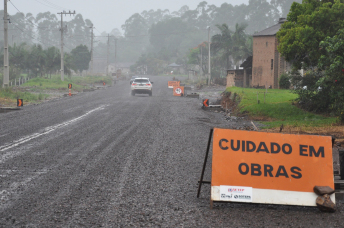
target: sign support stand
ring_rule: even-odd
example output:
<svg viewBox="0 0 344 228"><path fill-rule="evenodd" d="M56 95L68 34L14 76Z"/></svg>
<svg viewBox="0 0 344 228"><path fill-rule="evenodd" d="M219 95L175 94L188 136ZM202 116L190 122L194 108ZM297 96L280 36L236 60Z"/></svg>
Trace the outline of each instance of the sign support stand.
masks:
<svg viewBox="0 0 344 228"><path fill-rule="evenodd" d="M211 129L210 130L208 142L207 149L205 157L203 166L201 176L199 183L198 191L197 196L197 198L199 198L202 184L211 184L211 181L203 181L204 174L205 170L208 157L210 149L211 142L213 134L213 128ZM212 201L211 203L211 209L212 207Z"/></svg>

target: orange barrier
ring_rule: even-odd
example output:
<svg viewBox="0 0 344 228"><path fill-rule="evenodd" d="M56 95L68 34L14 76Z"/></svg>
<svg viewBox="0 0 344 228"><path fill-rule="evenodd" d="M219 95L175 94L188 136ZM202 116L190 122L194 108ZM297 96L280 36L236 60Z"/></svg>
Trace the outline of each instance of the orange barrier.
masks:
<svg viewBox="0 0 344 228"><path fill-rule="evenodd" d="M180 86L180 81L168 81L168 88L173 88L175 86Z"/></svg>
<svg viewBox="0 0 344 228"><path fill-rule="evenodd" d="M185 92L184 94L184 86L174 86L173 89L173 96L184 96Z"/></svg>

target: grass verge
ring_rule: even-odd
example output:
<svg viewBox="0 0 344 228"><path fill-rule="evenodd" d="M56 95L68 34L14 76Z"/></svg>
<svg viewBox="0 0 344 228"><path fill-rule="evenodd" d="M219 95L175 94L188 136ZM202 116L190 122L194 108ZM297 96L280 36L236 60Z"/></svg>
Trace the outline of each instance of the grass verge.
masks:
<svg viewBox="0 0 344 228"><path fill-rule="evenodd" d="M29 103L44 100L50 96L48 94L38 93L40 94L35 94L28 92L23 92L14 90L11 88L3 88L5 89L0 89L0 104L4 105L2 106L8 106L6 105L13 106L13 104L16 104L16 99L23 99L24 103Z"/></svg>
<svg viewBox="0 0 344 228"><path fill-rule="evenodd" d="M73 76L71 79L67 77L62 82L59 75L54 75L51 79L49 78L34 78L30 80L22 85L24 87L31 87L32 92L37 92L45 90L56 90L67 91L68 89L68 84L73 84L73 91L81 91L86 87L95 84L101 84L104 82L107 84L111 84L111 78L109 77L101 77L85 76L87 77Z"/></svg>
<svg viewBox="0 0 344 228"><path fill-rule="evenodd" d="M330 126L336 124L338 118L334 117L328 117L308 112L296 107L293 103L297 97L297 95L288 90L272 89L268 89L266 94L266 89L256 89L232 87L225 90L229 92L236 93L240 98L240 102L238 106L241 113L247 113L254 120L262 121L267 128L275 128L281 126L282 124L286 127L315 127ZM258 99L260 103L258 105Z"/></svg>
<svg viewBox="0 0 344 228"><path fill-rule="evenodd" d="M111 77L107 77L87 76L86 77L74 76L71 79L66 76L64 81L61 82L60 75L53 75L52 78L34 78L30 80L18 87L13 87L2 89L0 89L0 106L16 106L16 99L23 99L24 103L32 103L39 102L46 99L50 96L49 93L58 91L57 95L58 94L64 93L68 92L68 84L73 84L72 92L79 92L88 87L95 85L103 85L104 81L107 85L111 84Z"/></svg>

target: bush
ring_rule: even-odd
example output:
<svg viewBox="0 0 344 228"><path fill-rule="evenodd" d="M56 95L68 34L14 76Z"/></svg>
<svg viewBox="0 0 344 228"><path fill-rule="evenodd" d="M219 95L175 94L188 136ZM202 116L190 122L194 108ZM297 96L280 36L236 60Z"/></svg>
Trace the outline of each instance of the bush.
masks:
<svg viewBox="0 0 344 228"><path fill-rule="evenodd" d="M336 94L332 91L332 82L327 80L325 76L322 72L316 71L311 71L306 73L303 77L299 78L300 80L295 85L295 91L299 96L298 100L300 106L306 110L314 112L323 113L330 113L338 109L333 106L334 102L342 97Z"/></svg>
<svg viewBox="0 0 344 228"><path fill-rule="evenodd" d="M291 84L290 81L290 76L286 74L282 74L280 77L279 84L280 88L283 89L290 89Z"/></svg>

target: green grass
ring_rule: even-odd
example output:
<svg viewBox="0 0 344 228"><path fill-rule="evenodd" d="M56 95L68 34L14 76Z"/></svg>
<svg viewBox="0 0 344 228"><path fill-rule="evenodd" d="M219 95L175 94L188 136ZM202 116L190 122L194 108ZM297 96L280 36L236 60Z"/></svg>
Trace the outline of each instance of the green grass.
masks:
<svg viewBox="0 0 344 228"><path fill-rule="evenodd" d="M299 126L314 127L330 125L336 122L338 118L332 117L327 117L304 111L292 104L297 97L297 95L288 90L268 89L265 98L265 104L264 101L264 95L265 89L253 89L245 88L231 87L226 90L239 95L240 99L239 107L241 112L248 112L251 117L261 117L272 120L263 124L270 128L277 127L281 125L297 127ZM260 99L260 105L257 101L257 92L259 101Z"/></svg>
<svg viewBox="0 0 344 228"><path fill-rule="evenodd" d="M49 78L34 78L21 85L20 87L23 87L29 91L23 92L11 88L0 89L0 99L5 105L10 104L14 104L16 99L23 99L25 103L34 102L38 102L45 99L49 97L49 95L45 94L44 91L49 90L58 90L62 92L68 91L68 84L73 84L72 92L81 91L85 88L91 85L96 84L102 84L104 81L107 85L111 84L111 77L107 77L87 76L86 77L74 76L71 79L66 76L62 82L59 75L53 75L51 79Z"/></svg>
<svg viewBox="0 0 344 228"><path fill-rule="evenodd" d="M23 99L24 102L30 102L42 100L46 99L49 95L40 93L39 95L27 92L13 91L12 88L3 88L5 89L0 89L0 97L3 98L15 100L18 99Z"/></svg>
<svg viewBox="0 0 344 228"><path fill-rule="evenodd" d="M73 76L70 80L69 78L65 76L64 81L61 81L60 76L58 75L54 75L51 79L49 78L34 78L23 84L22 86L33 87L31 91L38 92L44 90L58 90L67 91L68 89L68 84L73 84L73 90L76 91L80 91L86 87L86 86L94 84L101 84L104 82L107 84L111 84L111 78L109 77L105 77L85 76L87 77Z"/></svg>

